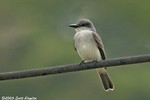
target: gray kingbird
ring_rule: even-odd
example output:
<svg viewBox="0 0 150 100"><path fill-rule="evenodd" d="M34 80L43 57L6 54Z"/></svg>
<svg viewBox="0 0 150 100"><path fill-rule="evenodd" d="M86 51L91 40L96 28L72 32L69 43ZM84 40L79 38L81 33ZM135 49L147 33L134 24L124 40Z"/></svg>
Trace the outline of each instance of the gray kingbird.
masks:
<svg viewBox="0 0 150 100"><path fill-rule="evenodd" d="M75 28L76 34L74 36L74 46L75 50L76 50L83 61L81 62L87 62L96 61L105 60L106 58L104 47L103 43L102 42L101 38L96 31L96 30L92 22L88 19L82 19L78 21L79 22L75 24L71 24L68 26ZM106 91L113 90L114 88L113 84L106 71L106 68L99 68L97 69L96 69L98 74L102 81L104 88Z"/></svg>

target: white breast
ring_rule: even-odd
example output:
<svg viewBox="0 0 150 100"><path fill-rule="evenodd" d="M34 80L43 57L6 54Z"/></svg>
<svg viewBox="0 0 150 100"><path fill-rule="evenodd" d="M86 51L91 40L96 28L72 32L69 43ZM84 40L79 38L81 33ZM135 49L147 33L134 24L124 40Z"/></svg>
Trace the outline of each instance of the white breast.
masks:
<svg viewBox="0 0 150 100"><path fill-rule="evenodd" d="M79 55L82 59L86 61L99 60L101 59L100 53L97 47L97 45L93 37L92 32L93 31L87 30L82 30L84 31L77 32L74 37L75 42L75 46Z"/></svg>

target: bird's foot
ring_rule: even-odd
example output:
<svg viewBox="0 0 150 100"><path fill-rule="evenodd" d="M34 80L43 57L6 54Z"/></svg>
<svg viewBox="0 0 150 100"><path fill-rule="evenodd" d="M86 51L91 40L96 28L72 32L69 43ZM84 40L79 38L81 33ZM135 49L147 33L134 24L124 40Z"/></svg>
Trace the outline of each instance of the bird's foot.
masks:
<svg viewBox="0 0 150 100"><path fill-rule="evenodd" d="M92 60L94 61L90 61L93 63L99 62L96 60Z"/></svg>
<svg viewBox="0 0 150 100"><path fill-rule="evenodd" d="M98 61L97 60L94 60L90 62L96 64Z"/></svg>
<svg viewBox="0 0 150 100"><path fill-rule="evenodd" d="M80 65L84 64L85 62L85 60L82 60L80 63Z"/></svg>

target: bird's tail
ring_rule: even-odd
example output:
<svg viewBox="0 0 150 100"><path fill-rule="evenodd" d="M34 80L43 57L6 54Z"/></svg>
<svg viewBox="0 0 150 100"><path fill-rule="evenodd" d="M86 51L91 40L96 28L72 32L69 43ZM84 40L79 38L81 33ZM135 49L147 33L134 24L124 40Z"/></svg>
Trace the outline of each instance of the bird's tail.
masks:
<svg viewBox="0 0 150 100"><path fill-rule="evenodd" d="M96 69L98 74L102 81L105 91L113 90L114 88L113 84L107 73L105 68L98 68L100 69Z"/></svg>

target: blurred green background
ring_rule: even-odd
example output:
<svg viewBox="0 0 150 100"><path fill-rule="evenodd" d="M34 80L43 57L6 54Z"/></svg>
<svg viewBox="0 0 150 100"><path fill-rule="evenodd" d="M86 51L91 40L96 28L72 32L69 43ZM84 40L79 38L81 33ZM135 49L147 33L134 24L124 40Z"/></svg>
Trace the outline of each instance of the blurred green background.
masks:
<svg viewBox="0 0 150 100"><path fill-rule="evenodd" d="M150 1L146 0L0 0L0 72L4 72L37 68L42 68L73 63L79 63L81 60L73 47L73 38L75 31L67 26L69 25L67 24L74 23L81 18L88 18L92 20L98 32L103 39L108 59L119 57L137 55L148 54L150 50L150 5L149 7ZM128 65L125 67L115 67L107 69L115 85L115 90L112 92L105 92L102 87L99 79L95 70L84 71L48 76L15 80L3 81L0 82L0 100L2 96L22 96L37 97L38 100L111 100L128 100L150 100L150 63L144 63L146 64Z"/></svg>

